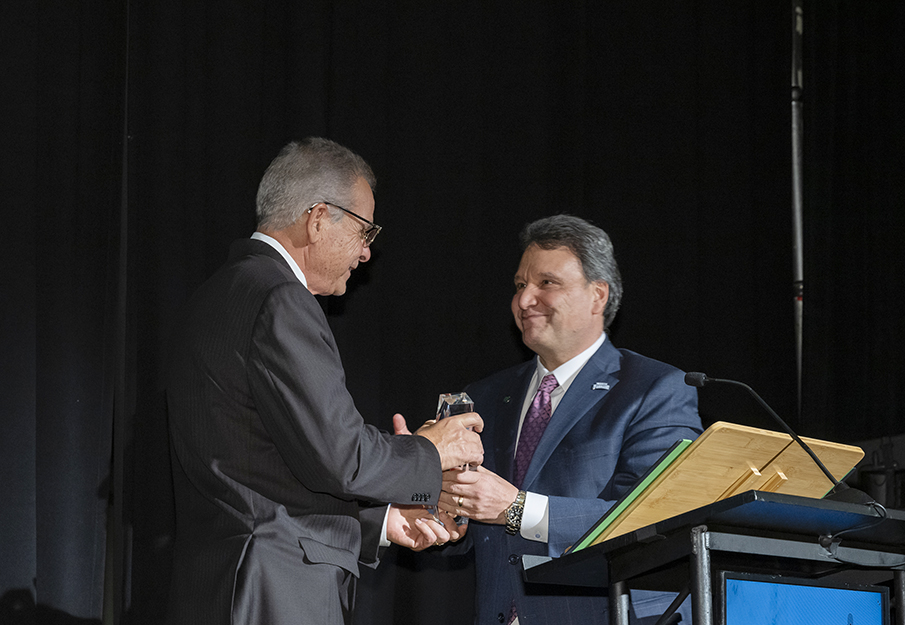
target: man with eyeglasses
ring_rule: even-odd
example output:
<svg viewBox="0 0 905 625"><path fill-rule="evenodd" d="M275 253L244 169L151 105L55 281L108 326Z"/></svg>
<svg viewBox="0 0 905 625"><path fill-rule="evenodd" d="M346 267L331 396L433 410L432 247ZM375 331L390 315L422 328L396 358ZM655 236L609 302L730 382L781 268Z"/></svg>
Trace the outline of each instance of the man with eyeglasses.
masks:
<svg viewBox="0 0 905 625"><path fill-rule="evenodd" d="M257 230L250 238L234 242L227 263L197 290L175 335L167 392L177 516L177 534L168 619L170 623L213 624L350 623L359 564L376 565L380 546L393 542L418 550L460 537L455 523L442 512L436 520L422 505L437 503L444 469L482 461L481 418L473 412L423 427L413 436L391 436L365 424L349 396L336 344L315 295L342 295L351 271L371 257L370 245L381 229L374 222L373 172L361 157L330 140L311 138L287 145L265 171L257 193Z"/></svg>

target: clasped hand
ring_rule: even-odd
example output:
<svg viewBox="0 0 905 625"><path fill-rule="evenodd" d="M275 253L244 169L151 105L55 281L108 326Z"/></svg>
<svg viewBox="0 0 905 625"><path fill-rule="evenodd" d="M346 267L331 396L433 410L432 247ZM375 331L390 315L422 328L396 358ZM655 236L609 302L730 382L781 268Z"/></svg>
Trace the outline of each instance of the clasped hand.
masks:
<svg viewBox="0 0 905 625"><path fill-rule="evenodd" d="M483 421L478 413L467 413L459 415L455 415L441 420L427 420L414 434L426 438L432 442L437 449L440 456L441 469L445 470L466 464L479 465L483 462L483 448L479 434L483 428ZM406 435L411 434L406 425L404 417L397 413L394 417L394 429L396 435Z"/></svg>
<svg viewBox="0 0 905 625"><path fill-rule="evenodd" d="M402 505L392 504L387 517L387 538L394 543L416 551L421 551L432 546L439 546L447 542L460 540L467 530L467 525L457 526L453 518L440 509L436 518L424 506L416 505Z"/></svg>
<svg viewBox="0 0 905 625"><path fill-rule="evenodd" d="M438 503L441 510L451 516L461 516L491 524L505 524L505 511L515 500L518 494L518 488L496 474L479 466L477 470L455 469L444 471L443 476L442 491Z"/></svg>
<svg viewBox="0 0 905 625"><path fill-rule="evenodd" d="M439 546L451 541L456 541L463 537L467 530L467 525L458 526L453 517L441 509L436 508L436 518L425 506L392 504L387 515L387 538L393 543L419 551L435 545ZM482 430L483 422L475 412L450 417L439 422L432 420L427 421L415 434L429 439L437 448L440 457L442 470L468 463L479 464L483 459L483 449L478 432ZM400 413L393 417L395 435L411 435L404 418Z"/></svg>
<svg viewBox="0 0 905 625"><path fill-rule="evenodd" d="M446 418L438 422L429 420L415 433L427 437L438 446L441 456L441 465L444 470L442 490L438 503L439 510L449 516L461 516L492 524L505 524L505 511L516 498L518 491L516 487L496 474L479 466L480 462L469 460L462 461L462 454L457 461L447 459L435 439L442 432L450 431L466 440L465 447L473 446L474 440L462 433L463 428L470 428L475 431L465 430L466 434L470 434L480 440L475 433L482 431L483 421L475 412ZM397 413L394 417L395 434L410 434L403 416ZM460 469L463 464L477 465L477 470ZM483 446L479 452L483 461Z"/></svg>

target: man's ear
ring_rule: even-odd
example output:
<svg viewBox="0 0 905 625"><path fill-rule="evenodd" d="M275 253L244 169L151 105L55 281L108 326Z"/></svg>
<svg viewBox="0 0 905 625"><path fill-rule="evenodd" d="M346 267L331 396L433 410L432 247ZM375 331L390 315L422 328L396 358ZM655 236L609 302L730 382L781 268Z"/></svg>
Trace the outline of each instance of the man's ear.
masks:
<svg viewBox="0 0 905 625"><path fill-rule="evenodd" d="M593 310L595 314L603 314L609 297L609 286L607 282L603 281L593 282L595 294L595 298L593 304Z"/></svg>
<svg viewBox="0 0 905 625"><path fill-rule="evenodd" d="M309 243L314 243L323 237L324 231L330 218L329 211L326 205L322 203L318 203L309 211L306 226L307 238Z"/></svg>

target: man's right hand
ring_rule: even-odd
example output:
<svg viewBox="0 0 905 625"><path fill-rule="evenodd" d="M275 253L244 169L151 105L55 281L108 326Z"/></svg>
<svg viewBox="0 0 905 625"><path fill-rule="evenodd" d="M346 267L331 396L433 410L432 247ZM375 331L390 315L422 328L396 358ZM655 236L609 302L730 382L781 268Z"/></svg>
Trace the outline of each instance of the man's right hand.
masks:
<svg viewBox="0 0 905 625"><path fill-rule="evenodd" d="M425 437L433 443L439 452L442 471L466 464L479 465L483 462L483 448L478 432L483 430L483 421L477 413L466 413L445 418L439 421L429 420L413 434ZM405 424L401 417L393 422L397 433L404 433Z"/></svg>

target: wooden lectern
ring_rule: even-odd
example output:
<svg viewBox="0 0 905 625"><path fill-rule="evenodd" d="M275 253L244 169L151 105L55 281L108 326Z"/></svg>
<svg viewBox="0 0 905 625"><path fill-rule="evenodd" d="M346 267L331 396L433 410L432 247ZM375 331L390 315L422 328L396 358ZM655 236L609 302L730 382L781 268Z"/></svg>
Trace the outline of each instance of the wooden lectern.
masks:
<svg viewBox="0 0 905 625"><path fill-rule="evenodd" d="M679 600L691 593L694 625L711 625L722 622L719 606L714 607L714 584L719 571L749 571L809 578L885 583L894 580L895 625L905 625L905 511L888 510L885 520L871 507L861 504L843 503L789 495L750 491L624 534L562 557L523 556L524 575L528 582L600 587L609 587L611 624L628 625L630 588L680 592Z"/></svg>
<svg viewBox="0 0 905 625"><path fill-rule="evenodd" d="M523 556L524 575L528 582L598 587L609 587L611 624L628 625L630 588L680 592L673 609L691 593L694 625L723 623L722 611L714 609L714 581L722 571L743 571L828 580L845 578L873 583L895 582L891 601L896 607L896 625L905 625L905 512L869 505L819 499L834 486L789 435L720 422L713 425L693 443L686 441L666 454L637 485L561 557ZM833 475L840 481L864 455L859 448L805 438Z"/></svg>

